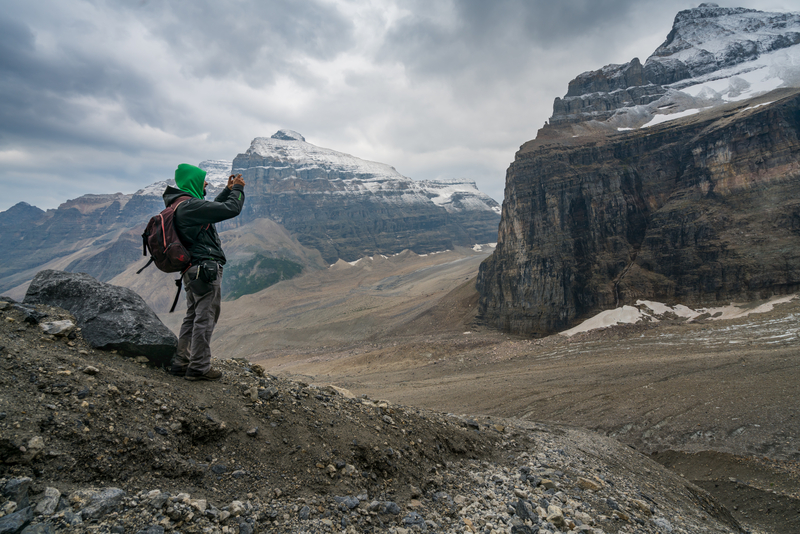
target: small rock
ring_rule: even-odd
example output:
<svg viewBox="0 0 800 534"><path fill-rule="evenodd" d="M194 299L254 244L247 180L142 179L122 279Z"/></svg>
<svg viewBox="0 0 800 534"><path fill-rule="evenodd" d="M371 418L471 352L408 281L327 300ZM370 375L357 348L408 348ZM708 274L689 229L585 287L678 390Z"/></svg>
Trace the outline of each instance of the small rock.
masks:
<svg viewBox="0 0 800 534"><path fill-rule="evenodd" d="M261 365L255 364L251 366L251 371L258 376L264 376L264 369Z"/></svg>
<svg viewBox="0 0 800 534"><path fill-rule="evenodd" d="M562 509L559 507L554 505L550 505L547 509L547 513L546 520L554 525L558 527L564 526L565 522Z"/></svg>
<svg viewBox="0 0 800 534"><path fill-rule="evenodd" d="M227 466L223 464L216 464L211 467L211 471L216 474L219 475L224 474L227 470ZM239 501L234 501L237 502Z"/></svg>
<svg viewBox="0 0 800 534"><path fill-rule="evenodd" d="M169 498L170 494L166 492L159 492L157 489L152 497L149 502L150 506L156 509L161 509L165 505Z"/></svg>
<svg viewBox="0 0 800 534"><path fill-rule="evenodd" d="M334 496L334 500L341 505L344 505L347 509L351 510L355 508L359 505L359 501L357 498L350 496L344 497Z"/></svg>
<svg viewBox="0 0 800 534"><path fill-rule="evenodd" d="M142 529L138 530L135 534L164 534L165 530L163 526L156 525L152 525Z"/></svg>
<svg viewBox="0 0 800 534"><path fill-rule="evenodd" d="M150 360L145 356L137 356L133 359L136 363L145 364L149 362Z"/></svg>
<svg viewBox="0 0 800 534"><path fill-rule="evenodd" d="M602 485L592 480L582 477L577 478L577 486L585 490L589 490L595 492L599 491L602 487Z"/></svg>
<svg viewBox="0 0 800 534"><path fill-rule="evenodd" d="M69 525L73 526L83 525L82 513L74 513L69 510L64 512L63 520Z"/></svg>
<svg viewBox="0 0 800 534"><path fill-rule="evenodd" d="M200 512L204 512L207 508L207 501L204 499L198 499L196 500L190 500L188 504Z"/></svg>
<svg viewBox="0 0 800 534"><path fill-rule="evenodd" d="M650 505L646 502L637 499L633 499L631 503L639 509L639 510L647 515L651 515L652 511Z"/></svg>
<svg viewBox="0 0 800 534"><path fill-rule="evenodd" d="M75 328L75 324L69 320L61 320L63 321L44 322L38 324L45 334L60 336L66 336Z"/></svg>
<svg viewBox="0 0 800 534"><path fill-rule="evenodd" d="M31 522L34 516L33 510L30 506L0 518L0 534L13 534L21 531L27 524Z"/></svg>
<svg viewBox="0 0 800 534"><path fill-rule="evenodd" d="M265 389L258 392L258 396L263 400L270 400L278 394L278 389L274 387L270 387Z"/></svg>
<svg viewBox="0 0 800 534"><path fill-rule="evenodd" d="M44 494L44 498L40 500L35 509L35 513L39 515L52 515L55 511L61 496L60 490L50 487L46 487Z"/></svg>
<svg viewBox="0 0 800 534"><path fill-rule="evenodd" d="M32 481L32 479L28 477L10 479L3 488L2 494L10 500L15 502L18 510L29 506L28 494Z"/></svg>
<svg viewBox="0 0 800 534"><path fill-rule="evenodd" d="M427 530L427 526L425 522L424 518L417 513L412 511L406 516L402 520L403 524L412 529L415 526L419 527L423 532Z"/></svg>
<svg viewBox="0 0 800 534"><path fill-rule="evenodd" d="M258 433L259 428L258 425L247 430L246 434L251 437L256 437Z"/></svg>
<svg viewBox="0 0 800 534"><path fill-rule="evenodd" d="M232 517L237 517L239 516L246 511L243 503L241 501L235 500L228 506L228 510Z"/></svg>
<svg viewBox="0 0 800 534"><path fill-rule="evenodd" d="M117 488L108 488L92 496L89 505L80 511L83 519L98 519L115 510L122 501L126 494L124 490Z"/></svg>
<svg viewBox="0 0 800 534"><path fill-rule="evenodd" d="M300 520L308 520L310 516L311 509L310 511L310 509L307 505L302 507L300 511L298 516Z"/></svg>
<svg viewBox="0 0 800 534"><path fill-rule="evenodd" d="M357 477L359 474L357 470L354 466L350 464L346 464L344 468L342 470L342 474L346 476Z"/></svg>
<svg viewBox="0 0 800 534"><path fill-rule="evenodd" d="M86 366L83 370L84 373L88 375L95 375L99 373L99 369L95 367L91 366Z"/></svg>
<svg viewBox="0 0 800 534"><path fill-rule="evenodd" d="M387 501L380 504L380 513L387 514L396 515L400 515L401 511L400 507L395 503L390 501Z"/></svg>
<svg viewBox="0 0 800 534"><path fill-rule="evenodd" d="M535 522L539 521L537 515L534 511L532 505L523 499L519 499L514 507L516 516L523 521L530 520Z"/></svg>

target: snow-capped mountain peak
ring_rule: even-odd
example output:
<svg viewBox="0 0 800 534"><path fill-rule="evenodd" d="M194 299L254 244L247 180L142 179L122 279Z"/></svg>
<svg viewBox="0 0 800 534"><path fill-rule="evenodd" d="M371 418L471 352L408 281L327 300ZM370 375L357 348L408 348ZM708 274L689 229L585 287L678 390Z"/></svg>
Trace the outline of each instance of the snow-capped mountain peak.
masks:
<svg viewBox="0 0 800 534"><path fill-rule="evenodd" d="M297 190L315 190L319 186L313 181L323 178L330 182L328 194L361 196L368 195L379 195L387 202L399 204L434 204L451 213L473 210L500 212L500 207L494 200L478 190L474 182L459 180L438 180L416 181L401 175L392 165L366 160L347 154L308 143L302 135L290 130L281 130L270 137L255 137L246 153L235 158L233 172L247 174L252 177L261 176L273 180L295 180Z"/></svg>
<svg viewBox="0 0 800 534"><path fill-rule="evenodd" d="M703 111L721 104L755 97L781 87L800 87L800 13L770 13L742 8L726 8L710 3L705 3L696 8L679 12L664 43L641 65L637 58L624 65L608 65L596 71L583 73L570 82L567 95L562 99L556 99L549 126L567 136L583 135L588 132L627 130L650 126Z"/></svg>
<svg viewBox="0 0 800 534"><path fill-rule="evenodd" d="M245 155L249 156L254 155L292 165L299 165L307 167L319 167L328 171L335 171L354 174L363 179L379 180L384 179L397 179L403 177L394 168L386 164L366 160L344 153L314 145L305 141L304 137L298 133L290 130L281 130L269 138L263 137L255 138Z"/></svg>

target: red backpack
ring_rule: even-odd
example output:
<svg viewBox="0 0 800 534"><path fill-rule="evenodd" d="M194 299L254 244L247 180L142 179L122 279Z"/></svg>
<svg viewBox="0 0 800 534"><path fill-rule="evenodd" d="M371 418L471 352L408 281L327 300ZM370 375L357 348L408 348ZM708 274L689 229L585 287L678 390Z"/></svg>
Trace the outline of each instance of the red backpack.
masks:
<svg viewBox="0 0 800 534"><path fill-rule="evenodd" d="M138 275L153 262L160 270L167 273L178 272L182 275L191 265L189 252L180 240L174 222L175 211L182 202L191 198L190 196L181 196L161 212L151 218L142 236L143 240L143 255L146 256L149 249L151 256L148 263L137 272ZM182 276L176 282L178 290L170 312L174 311L182 285Z"/></svg>

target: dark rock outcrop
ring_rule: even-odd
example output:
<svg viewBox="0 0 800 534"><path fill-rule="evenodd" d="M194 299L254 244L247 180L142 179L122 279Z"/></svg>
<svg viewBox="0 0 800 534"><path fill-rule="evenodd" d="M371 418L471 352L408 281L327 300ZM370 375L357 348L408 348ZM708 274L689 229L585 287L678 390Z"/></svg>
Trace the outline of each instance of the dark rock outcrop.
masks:
<svg viewBox="0 0 800 534"><path fill-rule="evenodd" d="M93 347L104 350L117 350L126 355L144 355L156 364L168 365L177 347L177 338L158 318L139 295L129 289L99 282L85 273L72 273L50 270L46 270L38 273L31 283L24 300L25 304L45 304L66 309L76 317L84 339Z"/></svg>
<svg viewBox="0 0 800 534"><path fill-rule="evenodd" d="M566 140L560 143L533 141L522 146L508 172L496 253L482 264L478 280L481 314L487 322L508 331L539 335L564 329L594 312L643 299L690 304L758 298L795 291L800 283L800 89L783 89L764 96L759 100L729 105L655 127L604 137Z"/></svg>

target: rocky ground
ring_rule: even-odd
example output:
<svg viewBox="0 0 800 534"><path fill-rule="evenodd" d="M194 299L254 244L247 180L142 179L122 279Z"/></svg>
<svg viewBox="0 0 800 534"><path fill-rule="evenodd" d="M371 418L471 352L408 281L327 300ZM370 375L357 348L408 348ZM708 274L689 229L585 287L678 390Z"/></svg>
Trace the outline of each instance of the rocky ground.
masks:
<svg viewBox="0 0 800 534"><path fill-rule="evenodd" d="M460 416L390 403L321 384L275 377L245 360L215 361L225 376L219 383L190 382L171 376L140 359L91 350L77 331L68 328L57 335L44 333L41 323L72 319L61 309L0 303L0 514L0 532L240 532L476 532L549 533L564 532L729 533L742 531L738 522L703 489L617 441L576 428L487 416Z"/></svg>
<svg viewBox="0 0 800 534"><path fill-rule="evenodd" d="M539 339L512 336L476 325L474 278L481 256L468 256L455 252L422 258L395 258L382 263L363 261L351 269L330 269L322 276L302 277L227 304L213 345L216 353L247 357L275 375L310 382L333 383L360 394L438 411L521 419L586 428L614 438L664 464L710 492L748 529L790 534L800 532L800 417L796 400L800 395L799 298L768 311L723 321L701 316L690 323L683 317L663 317L659 322L621 326L568 336L557 335ZM764 308L759 301L743 308Z"/></svg>

